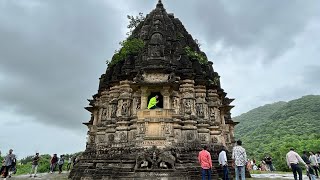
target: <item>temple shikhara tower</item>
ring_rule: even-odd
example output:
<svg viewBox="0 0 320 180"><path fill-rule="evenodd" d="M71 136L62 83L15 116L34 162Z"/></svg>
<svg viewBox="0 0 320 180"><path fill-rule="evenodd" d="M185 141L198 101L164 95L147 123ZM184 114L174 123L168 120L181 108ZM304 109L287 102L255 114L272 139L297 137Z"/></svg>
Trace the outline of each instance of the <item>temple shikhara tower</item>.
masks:
<svg viewBox="0 0 320 180"><path fill-rule="evenodd" d="M114 55L105 73L101 77L98 91L89 102L89 106L85 108L91 113L91 120L85 124L88 128L88 133L86 149L71 172L69 177L75 179L199 179L201 174L197 156L203 145L208 145L214 163L213 178L218 178L221 171L217 162L217 153L223 145L230 150L234 142L234 127L236 123L232 121L230 111L234 107L230 104L233 100L226 97L226 93L221 87L218 73L214 71L212 62L208 61L205 53L201 51L198 44L186 30L181 21L172 14L167 12L160 0L156 6L132 32L128 39L122 43L123 47ZM156 95L160 96L157 109L147 109L149 100Z"/></svg>

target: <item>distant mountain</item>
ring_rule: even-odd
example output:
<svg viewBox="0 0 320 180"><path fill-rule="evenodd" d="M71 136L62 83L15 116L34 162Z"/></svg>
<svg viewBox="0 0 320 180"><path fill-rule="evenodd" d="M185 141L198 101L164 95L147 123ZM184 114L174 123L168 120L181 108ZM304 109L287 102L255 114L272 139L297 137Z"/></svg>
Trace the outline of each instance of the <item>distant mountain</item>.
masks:
<svg viewBox="0 0 320 180"><path fill-rule="evenodd" d="M235 129L235 133L236 139L241 139L243 142L243 146L246 148L249 158L255 158L259 162L266 154L270 154L273 158L273 162L278 170L288 170L285 161L285 156L290 147L294 147L300 155L303 150L312 151L320 151L320 95L308 95L298 99L287 102L277 102L272 104L268 104L254 109L248 112L234 118L234 121L240 122Z"/></svg>

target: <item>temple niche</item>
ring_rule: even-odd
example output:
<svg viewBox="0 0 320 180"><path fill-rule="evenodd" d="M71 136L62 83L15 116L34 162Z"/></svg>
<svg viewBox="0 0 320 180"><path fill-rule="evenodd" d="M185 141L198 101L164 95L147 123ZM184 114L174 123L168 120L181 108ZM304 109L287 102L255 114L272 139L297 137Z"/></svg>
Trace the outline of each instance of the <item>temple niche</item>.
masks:
<svg viewBox="0 0 320 180"><path fill-rule="evenodd" d="M89 102L89 106L85 108L91 113L91 120L85 124L88 128L86 149L71 172L69 177L73 179L154 179L154 177L170 179L200 179L200 167L197 159L197 155L203 145L207 145L211 152L214 165L212 177L217 179L222 173L217 161L217 153L223 145L230 150L234 142L234 127L236 123L232 121L230 110L234 107L230 104L233 100L226 97L226 94L220 85L220 77L214 70L210 61L202 62L197 58L200 54L206 57L190 34L186 30L178 18L166 12L160 0L154 9L149 13L144 21L139 24L130 37L143 40L145 45L138 55L131 56L109 67L101 77L98 91ZM147 109L148 102L155 94L159 96L158 109ZM197 57L187 56L186 47L197 53Z"/></svg>

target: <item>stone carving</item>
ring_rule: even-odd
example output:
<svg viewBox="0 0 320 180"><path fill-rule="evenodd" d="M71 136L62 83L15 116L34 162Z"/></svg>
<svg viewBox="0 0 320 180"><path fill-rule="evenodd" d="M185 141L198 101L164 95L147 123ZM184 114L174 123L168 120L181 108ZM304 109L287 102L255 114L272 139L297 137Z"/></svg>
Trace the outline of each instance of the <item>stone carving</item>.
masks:
<svg viewBox="0 0 320 180"><path fill-rule="evenodd" d="M157 163L161 166L159 166L160 168L171 169L175 169L175 163L176 159L172 154L170 151L166 151L162 153L161 153L158 158Z"/></svg>
<svg viewBox="0 0 320 180"><path fill-rule="evenodd" d="M165 126L165 130L164 128L166 134L170 134L171 132L171 127L169 123L168 122Z"/></svg>
<svg viewBox="0 0 320 180"><path fill-rule="evenodd" d="M211 121L215 121L215 111L213 107L210 107L209 109L209 113L210 119Z"/></svg>
<svg viewBox="0 0 320 180"><path fill-rule="evenodd" d="M159 57L163 56L163 54L162 49L160 45L152 45L152 46L150 45L148 50L149 50L150 57Z"/></svg>
<svg viewBox="0 0 320 180"><path fill-rule="evenodd" d="M159 150L154 148L152 148L147 150L145 149L144 151L137 154L136 159L135 169L141 169L146 168L157 169L161 168L162 169L175 169L175 167L176 157L172 155L171 151L167 151L159 152Z"/></svg>
<svg viewBox="0 0 320 180"><path fill-rule="evenodd" d="M191 99L184 99L184 112L187 114L191 114L192 112L192 108L191 110L192 106L192 102Z"/></svg>
<svg viewBox="0 0 320 180"><path fill-rule="evenodd" d="M211 141L212 139L212 143L218 143L218 138L216 137L212 137Z"/></svg>
<svg viewBox="0 0 320 180"><path fill-rule="evenodd" d="M199 135L200 142L201 141L206 141L206 136L203 134Z"/></svg>
<svg viewBox="0 0 320 180"><path fill-rule="evenodd" d="M110 116L108 117L112 118L115 118L116 116L117 109L117 105L113 103L112 103L109 108L110 108L109 113L110 111Z"/></svg>
<svg viewBox="0 0 320 180"><path fill-rule="evenodd" d="M158 33L156 33L152 35L149 45L148 49L149 53L149 56L152 57L162 57L163 55L163 53L164 49L162 44L164 44L163 42L163 38L162 34Z"/></svg>
<svg viewBox="0 0 320 180"><path fill-rule="evenodd" d="M141 98L135 98L135 102L136 106L135 109L137 109L137 110L141 108Z"/></svg>
<svg viewBox="0 0 320 180"><path fill-rule="evenodd" d="M204 105L201 103L197 104L196 105L196 112L198 117L204 117Z"/></svg>
<svg viewBox="0 0 320 180"><path fill-rule="evenodd" d="M102 108L101 111L101 115L100 116L102 121L108 120L107 119L108 115L108 109L106 108Z"/></svg>
<svg viewBox="0 0 320 180"><path fill-rule="evenodd" d="M177 96L177 92L174 92L174 94L172 102L172 107L174 110L175 114L180 114L180 98Z"/></svg>
<svg viewBox="0 0 320 180"><path fill-rule="evenodd" d="M136 76L136 77L132 79L136 82L143 82L144 81L143 72L139 71Z"/></svg>
<svg viewBox="0 0 320 180"><path fill-rule="evenodd" d="M93 135L89 135L89 144L91 144L95 142L95 136Z"/></svg>
<svg viewBox="0 0 320 180"><path fill-rule="evenodd" d="M114 138L114 134L109 134L108 136L108 140L110 143L114 142L115 136Z"/></svg>
<svg viewBox="0 0 320 180"><path fill-rule="evenodd" d="M194 139L194 133L192 132L188 132L187 135L187 140L190 141Z"/></svg>
<svg viewBox="0 0 320 180"><path fill-rule="evenodd" d="M120 141L122 142L126 142L127 140L127 134L125 132L121 132L120 135Z"/></svg>
<svg viewBox="0 0 320 180"><path fill-rule="evenodd" d="M146 130L144 122L143 124L142 122L139 126L139 133L141 134L145 134Z"/></svg>
<svg viewBox="0 0 320 180"><path fill-rule="evenodd" d="M174 82L178 82L180 79L180 77L177 77L174 72L171 72L168 77L168 82L172 82L170 83Z"/></svg>
<svg viewBox="0 0 320 180"><path fill-rule="evenodd" d="M121 111L121 115L124 116L130 116L130 104L131 106L130 100L125 100L122 102Z"/></svg>

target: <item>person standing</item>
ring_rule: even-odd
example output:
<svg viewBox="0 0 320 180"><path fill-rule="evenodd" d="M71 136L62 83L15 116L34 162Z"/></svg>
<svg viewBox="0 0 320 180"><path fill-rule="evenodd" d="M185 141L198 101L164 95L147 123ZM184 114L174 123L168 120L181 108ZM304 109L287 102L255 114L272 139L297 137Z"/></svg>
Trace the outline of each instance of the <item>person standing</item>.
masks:
<svg viewBox="0 0 320 180"><path fill-rule="evenodd" d="M308 173L309 177L310 180L316 180L316 178L314 170L310 164L310 162L308 162L307 165L307 169L306 169Z"/></svg>
<svg viewBox="0 0 320 180"><path fill-rule="evenodd" d="M310 163L309 157L306 151L303 151L303 153L301 157L306 164Z"/></svg>
<svg viewBox="0 0 320 180"><path fill-rule="evenodd" d="M320 151L318 151L316 155L318 164L319 169L320 167ZM320 170L319 171L320 173Z"/></svg>
<svg viewBox="0 0 320 180"><path fill-rule="evenodd" d="M60 158L58 162L59 170L59 174L63 173L62 172L62 168L64 164L64 155L60 155Z"/></svg>
<svg viewBox="0 0 320 180"><path fill-rule="evenodd" d="M34 177L36 177L37 171L37 170L39 163L40 158L39 153L35 153L37 154L32 158L32 168L30 173L30 177L32 177L33 172L34 174L33 178Z"/></svg>
<svg viewBox="0 0 320 180"><path fill-rule="evenodd" d="M294 151L294 148L290 148L290 150L286 155L286 161L289 168L292 169L293 175L294 175L294 179L297 180L297 172L299 176L299 180L302 180L302 171L300 165L299 167L299 162L303 163L306 167L307 168L308 168L307 164L305 162L299 155L299 154Z"/></svg>
<svg viewBox="0 0 320 180"><path fill-rule="evenodd" d="M6 180L6 177L8 177L9 173L10 170L14 160L15 160L15 155L13 154L13 150L11 149L10 148L9 152L5 158L5 171L4 176L5 180Z"/></svg>
<svg viewBox="0 0 320 180"><path fill-rule="evenodd" d="M202 169L201 172L202 176L202 180L205 180L206 175L208 175L208 180L211 180L211 174L212 164L211 155L207 150L207 146L204 146L202 151L199 152L198 159Z"/></svg>
<svg viewBox="0 0 320 180"><path fill-rule="evenodd" d="M225 147L224 146L219 154L218 160L220 165L223 169L223 180L229 180L228 172L228 168L227 159Z"/></svg>
<svg viewBox="0 0 320 180"><path fill-rule="evenodd" d="M319 167L316 155L311 151L310 153L309 151L310 157L309 155L310 166L314 169L316 177L317 178L319 177L318 173L319 169Z"/></svg>
<svg viewBox="0 0 320 180"><path fill-rule="evenodd" d="M56 165L58 161L58 159L57 154L53 154L53 157L51 158L50 165L50 173L52 174L54 172Z"/></svg>
<svg viewBox="0 0 320 180"><path fill-rule="evenodd" d="M233 165L235 169L235 179L238 180L239 180L239 175L240 175L242 180L245 180L245 169L247 161L247 157L245 149L242 146L242 142L243 141L239 140L236 142L236 146L233 148L232 157L233 161Z"/></svg>
<svg viewBox="0 0 320 180"><path fill-rule="evenodd" d="M72 159L71 155L68 160L67 169L67 171L69 171L71 167Z"/></svg>

